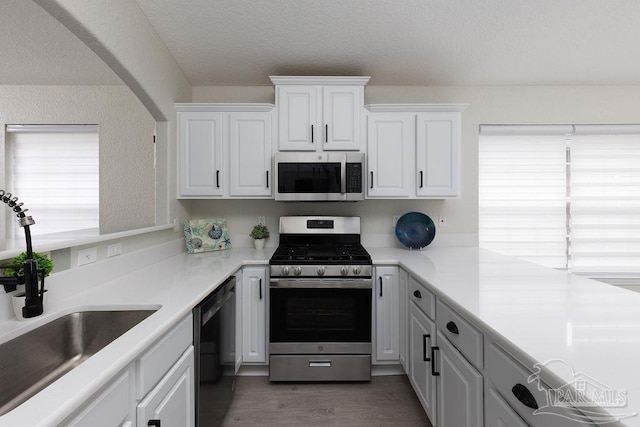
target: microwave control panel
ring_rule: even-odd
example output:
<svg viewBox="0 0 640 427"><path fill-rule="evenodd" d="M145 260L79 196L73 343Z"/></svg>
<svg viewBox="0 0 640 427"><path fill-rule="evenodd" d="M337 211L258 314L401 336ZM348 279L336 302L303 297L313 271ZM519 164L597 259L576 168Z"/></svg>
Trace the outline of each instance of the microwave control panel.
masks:
<svg viewBox="0 0 640 427"><path fill-rule="evenodd" d="M362 163L346 163L346 187L347 193L363 193L362 180Z"/></svg>

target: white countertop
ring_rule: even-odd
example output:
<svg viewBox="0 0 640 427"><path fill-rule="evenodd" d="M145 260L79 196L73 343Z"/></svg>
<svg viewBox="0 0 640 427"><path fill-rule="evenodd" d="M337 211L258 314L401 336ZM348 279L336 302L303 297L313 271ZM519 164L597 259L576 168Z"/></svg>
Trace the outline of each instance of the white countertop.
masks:
<svg viewBox="0 0 640 427"><path fill-rule="evenodd" d="M543 372L543 377L553 388L571 382L575 372L581 372L614 390L627 390L628 405L619 412L640 412L640 384L636 368L640 355L640 294L546 268L475 248L428 248L423 251L409 251L401 249L368 248L376 265L401 265L413 275L431 286L438 296L482 329L507 349L523 353L529 360L520 360L532 369L533 363L559 359L565 361L574 372L549 365L550 374ZM161 306L158 311L25 403L0 418L0 426L50 425L61 421L170 328L230 275L244 265L266 265L274 249L257 250L245 248L191 255L184 253L175 254L178 241L155 249L139 252L53 275L48 280L50 299L46 314L37 319L24 322L11 319L0 320L0 342L6 341L63 314L86 308L133 308ZM640 425L640 416L625 420L626 425ZM103 282L90 286L86 283L96 283L96 276Z"/></svg>

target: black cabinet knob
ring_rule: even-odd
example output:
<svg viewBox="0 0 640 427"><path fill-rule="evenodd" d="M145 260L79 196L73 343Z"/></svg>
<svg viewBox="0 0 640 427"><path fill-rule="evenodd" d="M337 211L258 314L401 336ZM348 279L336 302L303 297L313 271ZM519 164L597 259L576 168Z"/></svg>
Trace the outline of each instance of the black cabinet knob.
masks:
<svg viewBox="0 0 640 427"><path fill-rule="evenodd" d="M152 419L150 420L149 420L147 425L150 427L161 427L161 420L157 419Z"/></svg>

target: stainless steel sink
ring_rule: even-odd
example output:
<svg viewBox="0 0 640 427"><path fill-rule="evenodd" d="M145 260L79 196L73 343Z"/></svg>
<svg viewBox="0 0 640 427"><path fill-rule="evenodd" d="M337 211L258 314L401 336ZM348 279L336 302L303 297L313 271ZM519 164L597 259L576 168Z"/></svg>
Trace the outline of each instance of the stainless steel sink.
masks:
<svg viewBox="0 0 640 427"><path fill-rule="evenodd" d="M84 311L72 313L59 318L0 345L0 415L7 413L77 366L156 311L157 310L125 310L121 311Z"/></svg>

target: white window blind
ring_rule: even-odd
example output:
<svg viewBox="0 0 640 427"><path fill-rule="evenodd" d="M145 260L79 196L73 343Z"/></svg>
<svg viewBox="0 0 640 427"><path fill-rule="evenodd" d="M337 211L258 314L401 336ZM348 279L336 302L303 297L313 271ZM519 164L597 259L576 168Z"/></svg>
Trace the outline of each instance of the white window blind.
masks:
<svg viewBox="0 0 640 427"><path fill-rule="evenodd" d="M481 247L516 256L556 268L567 267L574 272L612 277L636 276L640 274L640 125L574 125L567 126L482 126L479 150L479 234Z"/></svg>
<svg viewBox="0 0 640 427"><path fill-rule="evenodd" d="M9 168L12 172L8 179L12 193L29 209L28 214L32 215L36 223L31 229L32 235L38 235L87 229L99 227L99 172L98 149L98 129L96 125L78 126L7 126L11 155ZM23 234L16 224L16 235Z"/></svg>
<svg viewBox="0 0 640 427"><path fill-rule="evenodd" d="M597 126L576 126L571 143L571 218L570 267L573 272L596 273L640 273L640 130L638 126L601 127Z"/></svg>
<svg viewBox="0 0 640 427"><path fill-rule="evenodd" d="M554 268L566 268L566 148L564 128L512 128L483 126L480 137L479 154L479 241L481 247L518 257Z"/></svg>

